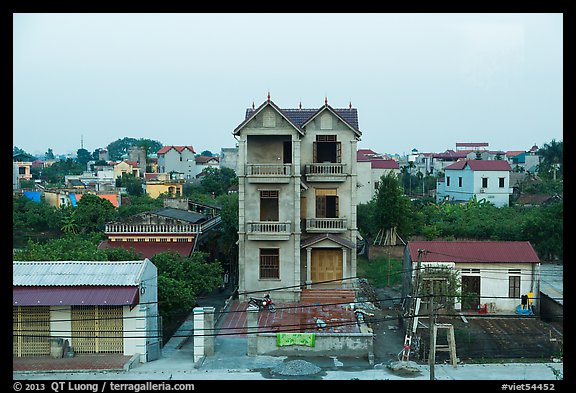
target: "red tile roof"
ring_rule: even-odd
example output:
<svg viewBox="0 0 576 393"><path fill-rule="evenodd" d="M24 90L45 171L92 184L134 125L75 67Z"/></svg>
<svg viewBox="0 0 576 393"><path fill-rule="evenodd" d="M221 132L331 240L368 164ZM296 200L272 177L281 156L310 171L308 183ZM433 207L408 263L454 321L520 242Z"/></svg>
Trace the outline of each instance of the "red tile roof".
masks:
<svg viewBox="0 0 576 393"><path fill-rule="evenodd" d="M191 145L185 146L176 146L170 145L172 146L165 146L158 150L157 154L164 154L168 152L169 150L174 149L179 153L183 153L181 152L186 149L190 150L192 153L196 153Z"/></svg>
<svg viewBox="0 0 576 393"><path fill-rule="evenodd" d="M537 263L541 261L529 242L515 241L410 241L407 246L409 250L412 261L418 261L418 250L423 249L427 251L422 255L422 262L458 262L463 263L467 262L490 263Z"/></svg>
<svg viewBox="0 0 576 393"><path fill-rule="evenodd" d="M505 160L462 160L454 163L446 167L445 170L460 170L465 168L465 166L469 166L472 170L477 171L511 171L512 169L509 163Z"/></svg>
<svg viewBox="0 0 576 393"><path fill-rule="evenodd" d="M378 169L398 169L400 168L398 163L394 160L376 159L375 159L371 161L371 168Z"/></svg>
<svg viewBox="0 0 576 393"><path fill-rule="evenodd" d="M13 289L13 306L52 306L75 305L128 305L137 304L139 300L139 286L40 286L15 286Z"/></svg>

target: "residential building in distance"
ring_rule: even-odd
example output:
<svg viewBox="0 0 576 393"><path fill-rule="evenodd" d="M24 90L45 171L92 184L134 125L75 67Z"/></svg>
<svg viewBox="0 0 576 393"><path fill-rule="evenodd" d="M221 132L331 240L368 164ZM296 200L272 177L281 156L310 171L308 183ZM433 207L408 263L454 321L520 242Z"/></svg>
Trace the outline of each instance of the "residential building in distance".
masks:
<svg viewBox="0 0 576 393"><path fill-rule="evenodd" d="M194 148L190 145L186 146L163 146L157 153L158 165L158 173L171 173L173 172L182 175L185 181L192 181L198 175L199 170L196 164L196 160Z"/></svg>
<svg viewBox="0 0 576 393"><path fill-rule="evenodd" d="M400 171L400 167L397 161L388 158L384 155L376 153L369 149L359 149L357 152L357 203L367 203L375 196L379 186L381 177L392 173L399 175Z"/></svg>
<svg viewBox="0 0 576 393"><path fill-rule="evenodd" d="M185 182L184 175L180 173L144 173L145 182L144 187L145 187L145 191L151 198L157 198L160 194L167 193L173 197L179 197L183 195L183 185Z"/></svg>
<svg viewBox="0 0 576 393"><path fill-rule="evenodd" d="M105 227L105 233L108 239L99 244L98 249L113 248L132 249L144 258L151 258L158 252L173 251L184 257L190 256L193 251L197 251L202 235L206 235L209 231L218 227L221 221L219 210L214 207L182 200L186 208L166 207L152 211L142 213L131 216L121 221L107 223ZM200 211L189 210L193 208Z"/></svg>
<svg viewBox="0 0 576 393"><path fill-rule="evenodd" d="M238 146L233 148L221 148L220 157L220 167L224 168L228 168L234 170L238 174Z"/></svg>
<svg viewBox="0 0 576 393"><path fill-rule="evenodd" d="M125 174L129 174L139 178L141 176L141 172L137 162L133 161L121 161L117 163L112 163L113 169L113 173L114 179L121 178Z"/></svg>
<svg viewBox="0 0 576 393"><path fill-rule="evenodd" d="M483 199L493 204L497 207L505 206L509 206L512 189L510 185L510 174L511 168L509 164L506 160L460 160L445 168L445 177L438 180L436 194L437 202L447 201L454 202L466 202L475 198L479 201Z"/></svg>
<svg viewBox="0 0 576 393"><path fill-rule="evenodd" d="M334 109L327 102L317 109L282 109L268 98L261 106L247 109L245 118L232 133L239 141L238 153L239 201L239 292L242 299L254 291L274 289L274 297L280 301L299 301L302 288L347 287L353 283L348 278L356 276L356 254L357 230L356 216L357 192L357 142L361 136L356 108Z"/></svg>
<svg viewBox="0 0 576 393"><path fill-rule="evenodd" d="M220 165L220 158L217 156L204 156L200 155L195 157L196 160L197 176L206 168L210 167L218 169Z"/></svg>

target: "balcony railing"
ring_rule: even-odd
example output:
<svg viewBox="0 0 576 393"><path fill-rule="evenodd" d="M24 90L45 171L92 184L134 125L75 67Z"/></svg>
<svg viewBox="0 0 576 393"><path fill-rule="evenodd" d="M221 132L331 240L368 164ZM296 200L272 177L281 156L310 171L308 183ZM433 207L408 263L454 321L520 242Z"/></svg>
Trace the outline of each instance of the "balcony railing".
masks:
<svg viewBox="0 0 576 393"><path fill-rule="evenodd" d="M291 164L246 164L246 175L251 176L287 176L291 174Z"/></svg>
<svg viewBox="0 0 576 393"><path fill-rule="evenodd" d="M340 232L346 230L347 220L344 218L307 218L306 221L306 231L313 232Z"/></svg>
<svg viewBox="0 0 576 393"><path fill-rule="evenodd" d="M156 233L160 234L165 233L165 234L184 233L201 233L201 226L197 224L175 225L165 224L106 224L105 229L105 234L149 234Z"/></svg>
<svg viewBox="0 0 576 393"><path fill-rule="evenodd" d="M305 165L305 170L307 181L317 182L320 181L345 181L347 173L345 172L345 168L346 164L340 163L314 163Z"/></svg>
<svg viewBox="0 0 576 393"><path fill-rule="evenodd" d="M247 164L245 172L249 182L258 183L286 183L290 181L291 171L291 164Z"/></svg>
<svg viewBox="0 0 576 393"><path fill-rule="evenodd" d="M246 229L250 240L288 240L291 232L291 222L260 221L255 222L246 222Z"/></svg>

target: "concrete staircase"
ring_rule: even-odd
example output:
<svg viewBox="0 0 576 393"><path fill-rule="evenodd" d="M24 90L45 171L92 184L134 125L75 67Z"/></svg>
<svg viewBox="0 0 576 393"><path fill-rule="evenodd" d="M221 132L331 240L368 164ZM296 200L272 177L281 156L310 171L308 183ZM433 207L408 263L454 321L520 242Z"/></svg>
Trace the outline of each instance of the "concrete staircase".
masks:
<svg viewBox="0 0 576 393"><path fill-rule="evenodd" d="M320 304L325 304L342 303L344 304L354 302L356 297L354 290L350 289L303 289L301 293L300 303L311 304L317 303Z"/></svg>

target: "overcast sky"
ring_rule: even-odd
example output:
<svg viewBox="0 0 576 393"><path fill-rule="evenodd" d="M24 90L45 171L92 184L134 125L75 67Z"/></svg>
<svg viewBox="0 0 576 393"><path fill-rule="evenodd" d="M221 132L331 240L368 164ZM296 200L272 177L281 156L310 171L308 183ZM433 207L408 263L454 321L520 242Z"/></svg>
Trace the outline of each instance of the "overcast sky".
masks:
<svg viewBox="0 0 576 393"><path fill-rule="evenodd" d="M487 142L493 150L528 150L532 145L563 140L563 17L562 13L481 14L323 14L167 14L50 14L16 13L13 17L13 145L35 155L52 148L55 154L75 153L82 146L91 152L123 137L155 139L165 145L192 145L198 153L206 149L218 154L222 147L235 147L232 130L243 121L247 107L263 104L269 91L273 102L282 108L320 108L326 99L333 108L357 107L362 139L357 146L381 153L439 152L455 148L456 142Z"/></svg>

